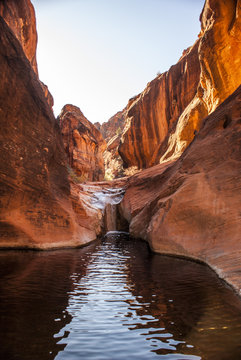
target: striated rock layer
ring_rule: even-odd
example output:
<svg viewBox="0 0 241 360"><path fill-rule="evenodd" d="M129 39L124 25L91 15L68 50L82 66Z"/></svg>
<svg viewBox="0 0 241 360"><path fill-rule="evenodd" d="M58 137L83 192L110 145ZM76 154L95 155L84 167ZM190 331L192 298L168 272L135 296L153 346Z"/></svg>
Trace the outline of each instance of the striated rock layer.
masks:
<svg viewBox="0 0 241 360"><path fill-rule="evenodd" d="M73 187L71 195L66 166L67 162L59 127L47 102L37 76L25 55L19 42L4 20L0 16L0 94L0 120L1 124L0 141L0 154L1 158L0 167L0 247L21 247L42 249L69 246L78 246L95 239L100 230L99 219L100 215L98 209L93 208L88 198L81 198L77 189Z"/></svg>
<svg viewBox="0 0 241 360"><path fill-rule="evenodd" d="M106 143L98 129L90 122L85 117L78 107L71 105L65 105L58 118L62 134L65 149L69 162L69 164L78 176L81 182L88 181L99 181L104 179L105 172L103 154L106 148Z"/></svg>
<svg viewBox="0 0 241 360"><path fill-rule="evenodd" d="M241 15L241 2L234 0L226 1L206 0L201 17L201 30L199 38L193 46L185 51L177 64L171 67L169 71L160 75L147 85L146 89L139 95L130 101L127 107L127 114L125 120L125 128L121 143L119 147L119 152L124 162L124 167L136 166L140 168L145 168L179 157L184 150L193 139L195 135L199 130L202 119L216 109L241 83Z"/></svg>
<svg viewBox="0 0 241 360"><path fill-rule="evenodd" d="M204 261L209 264L224 278L240 292L241 288L240 266L241 248L240 238L241 230L241 214L240 210L241 196L241 85L231 96L203 121L199 133L177 161L157 165L132 177L121 205L122 213L129 222L131 235L148 241L151 247L155 252L185 256Z"/></svg>

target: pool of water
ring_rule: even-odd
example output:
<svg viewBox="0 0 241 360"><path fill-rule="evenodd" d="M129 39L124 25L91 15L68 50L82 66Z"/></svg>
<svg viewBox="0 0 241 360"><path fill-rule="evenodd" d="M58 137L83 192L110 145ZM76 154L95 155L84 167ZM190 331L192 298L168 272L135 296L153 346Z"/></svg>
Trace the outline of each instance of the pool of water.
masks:
<svg viewBox="0 0 241 360"><path fill-rule="evenodd" d="M241 359L241 305L240 300L227 285L219 280L213 271L204 265L181 259L151 254L144 242L131 240L125 235L112 234L101 241L81 249L65 250L46 252L18 251L0 251L0 277L0 360L39 360L52 359L63 360L92 359L99 360L150 359L185 360L236 360Z"/></svg>

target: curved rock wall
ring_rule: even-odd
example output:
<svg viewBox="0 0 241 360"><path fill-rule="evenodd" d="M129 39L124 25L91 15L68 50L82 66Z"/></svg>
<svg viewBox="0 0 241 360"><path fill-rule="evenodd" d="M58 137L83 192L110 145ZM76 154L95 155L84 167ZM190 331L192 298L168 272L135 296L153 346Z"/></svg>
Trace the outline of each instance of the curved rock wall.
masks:
<svg viewBox="0 0 241 360"><path fill-rule="evenodd" d="M59 127L47 102L38 78L27 59L19 42L4 20L0 16L0 94L0 121L1 125L0 140L0 154L1 158L0 167L0 247L6 247L11 248L18 247L43 249L70 246L78 246L95 239L100 230L100 215L98 209L93 208L90 201L79 194L77 189L72 188L71 193L66 166L67 162Z"/></svg>
<svg viewBox="0 0 241 360"><path fill-rule="evenodd" d="M209 114L237 88L241 81L241 44L240 40L241 34L241 19L240 15L241 7L240 0L221 1L213 0L207 0L201 15L201 32L197 41L192 47L185 51L177 64L171 67L169 71L159 76L147 85L146 89L129 104L127 108L126 126L119 149L120 154L126 167L135 166L139 168L146 168L156 164L178 158L191 141L199 130L202 119Z"/></svg>
<svg viewBox="0 0 241 360"><path fill-rule="evenodd" d="M202 260L209 264L224 278L229 282L240 292L241 288L240 266L241 246L240 240L241 228L241 214L240 210L241 194L241 85L235 92L210 115L203 122L200 130L193 142L189 145L180 158L176 161L158 165L144 171L131 178L121 205L122 212L130 224L130 232L133 236L147 240L155 252L172 254L191 257Z"/></svg>

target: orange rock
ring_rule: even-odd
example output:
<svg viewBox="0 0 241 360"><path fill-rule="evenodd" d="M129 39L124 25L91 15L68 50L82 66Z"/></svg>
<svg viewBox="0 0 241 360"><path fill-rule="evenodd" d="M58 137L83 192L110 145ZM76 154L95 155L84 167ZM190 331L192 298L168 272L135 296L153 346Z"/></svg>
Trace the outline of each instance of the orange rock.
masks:
<svg viewBox="0 0 241 360"><path fill-rule="evenodd" d="M35 11L33 6L30 0L21 0L15 1L9 0L0 1L0 14L6 22L20 43L27 58L36 74L38 75L38 71L36 58L37 38L36 24ZM54 103L53 98L47 87L44 83L40 82L46 98L51 108Z"/></svg>
<svg viewBox="0 0 241 360"><path fill-rule="evenodd" d="M15 1L9 0L0 1L0 14L6 22L22 46L24 52L37 75L38 73L36 57L37 37L36 24L35 11L33 6L30 0L21 0Z"/></svg>
<svg viewBox="0 0 241 360"><path fill-rule="evenodd" d="M127 115L125 119L125 129L119 149L125 167L136 166L140 168L146 168L156 164L178 158L193 139L195 135L199 130L200 124L203 118L215 110L218 105L234 92L241 82L241 41L241 19L240 14L241 8L240 1L227 1L207 0L201 15L201 31L199 38L193 46L185 51L178 63L170 68L168 72L160 75L147 85L146 89L129 103L127 107Z"/></svg>
<svg viewBox="0 0 241 360"><path fill-rule="evenodd" d="M117 135L121 135L125 125L125 112L126 108L123 110L118 112L107 121L102 124L96 123L94 124L102 134L107 143L115 136Z"/></svg>
<svg viewBox="0 0 241 360"><path fill-rule="evenodd" d="M180 255L202 260L211 265L216 271L239 291L241 291L240 262L241 250L240 238L241 230L241 214L240 210L241 198L241 163L240 159L241 143L241 85L235 92L210 115L203 121L199 133L177 161L161 164L146 170L132 177L121 205L123 214L130 224L130 235L147 240L153 250L160 253Z"/></svg>
<svg viewBox="0 0 241 360"><path fill-rule="evenodd" d="M111 180L117 178L122 177L124 173L123 167L123 163L122 159L119 154L118 150L125 123L126 107L125 109L117 113L113 116L106 122L102 123L104 124L95 123L95 125L99 130L102 134L107 143L107 147L104 153L105 174L106 178Z"/></svg>
<svg viewBox="0 0 241 360"><path fill-rule="evenodd" d="M93 124L88 121L78 107L71 105L65 105L58 118L63 138L65 148L68 158L70 166L74 169L81 182L88 181L99 181L104 179L105 172L103 154L106 148L106 143L101 134Z"/></svg>
<svg viewBox="0 0 241 360"><path fill-rule="evenodd" d="M1 145L0 150L1 161L0 166L0 247L18 247L43 249L60 247L79 246L95 239L101 229L99 225L100 217L99 211L91 206L91 201L88 196L83 200L84 194L79 195L73 185L71 194L66 166L67 162L59 127L46 100L37 76L25 55L20 44L4 20L0 16L0 94L0 120L1 124L0 141Z"/></svg>

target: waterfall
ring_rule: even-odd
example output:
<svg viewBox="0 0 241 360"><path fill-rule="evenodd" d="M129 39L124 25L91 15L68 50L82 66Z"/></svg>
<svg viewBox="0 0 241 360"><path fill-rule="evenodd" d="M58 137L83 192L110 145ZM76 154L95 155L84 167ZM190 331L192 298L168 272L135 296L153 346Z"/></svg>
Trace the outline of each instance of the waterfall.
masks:
<svg viewBox="0 0 241 360"><path fill-rule="evenodd" d="M117 229L117 204L107 203L105 208L104 221L104 228L106 233L110 231L116 231Z"/></svg>
<svg viewBox="0 0 241 360"><path fill-rule="evenodd" d="M118 205L121 201L124 195L125 191L123 188L103 188L93 194L92 204L96 207L102 210L103 216L103 226L104 234L111 231L126 230L127 225L124 220L120 221L120 215L118 209Z"/></svg>

